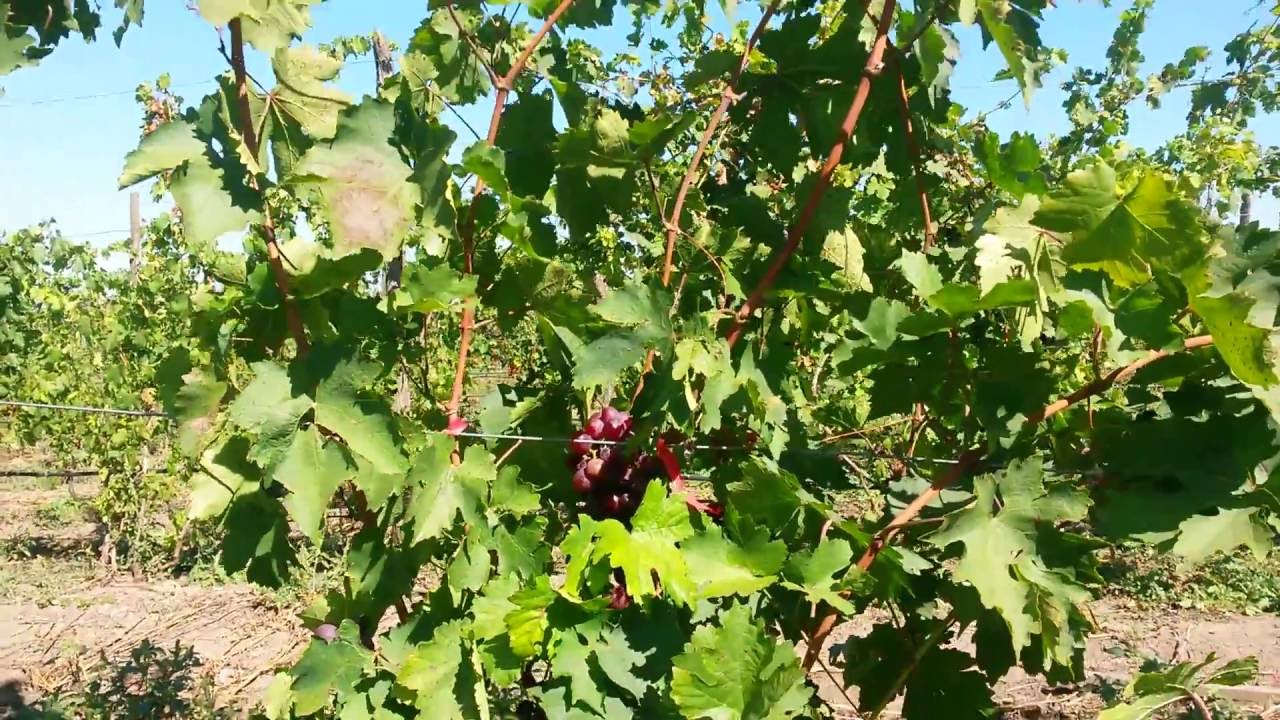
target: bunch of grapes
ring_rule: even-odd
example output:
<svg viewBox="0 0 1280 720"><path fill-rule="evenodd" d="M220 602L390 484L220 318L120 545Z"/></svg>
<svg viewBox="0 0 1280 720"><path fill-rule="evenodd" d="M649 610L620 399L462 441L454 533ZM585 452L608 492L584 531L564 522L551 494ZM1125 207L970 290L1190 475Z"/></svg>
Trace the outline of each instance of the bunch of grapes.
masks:
<svg viewBox="0 0 1280 720"><path fill-rule="evenodd" d="M609 406L591 415L582 431L571 441L568 459L569 467L574 470L572 481L574 490L585 497L584 506L587 512L597 519L611 517L625 520L634 513L650 480L662 476L663 466L659 459L647 453L629 453L620 445L598 444L594 441L623 442L632 435L632 418L628 413Z"/></svg>

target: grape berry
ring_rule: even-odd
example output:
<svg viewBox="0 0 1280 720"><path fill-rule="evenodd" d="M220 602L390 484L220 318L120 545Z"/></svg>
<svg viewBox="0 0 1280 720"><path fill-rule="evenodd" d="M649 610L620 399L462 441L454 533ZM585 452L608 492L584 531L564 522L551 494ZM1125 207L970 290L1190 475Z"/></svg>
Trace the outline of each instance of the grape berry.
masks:
<svg viewBox="0 0 1280 720"><path fill-rule="evenodd" d="M570 444L569 465L573 470L572 483L574 490L585 497L584 507L587 512L598 519L610 517L625 520L633 514L643 496L649 480L663 476L663 464L654 456L647 453L629 453L623 446L600 443L595 441L623 442L632 435L632 418L628 413L609 406L590 417L581 432L573 438Z"/></svg>

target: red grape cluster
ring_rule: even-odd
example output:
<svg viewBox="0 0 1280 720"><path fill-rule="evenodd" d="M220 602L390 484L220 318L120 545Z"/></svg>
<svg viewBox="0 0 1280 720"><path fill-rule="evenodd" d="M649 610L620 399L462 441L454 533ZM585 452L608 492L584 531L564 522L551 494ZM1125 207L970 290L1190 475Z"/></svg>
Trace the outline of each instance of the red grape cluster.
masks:
<svg viewBox="0 0 1280 720"><path fill-rule="evenodd" d="M663 467L659 459L646 453L630 454L621 445L599 444L594 441L623 442L632 435L632 418L628 413L609 406L591 416L582 431L571 441L568 459L569 467L574 470L572 481L574 490L585 497L585 508L593 516L599 518L610 517L625 519L633 514L641 499L649 481L663 475Z"/></svg>

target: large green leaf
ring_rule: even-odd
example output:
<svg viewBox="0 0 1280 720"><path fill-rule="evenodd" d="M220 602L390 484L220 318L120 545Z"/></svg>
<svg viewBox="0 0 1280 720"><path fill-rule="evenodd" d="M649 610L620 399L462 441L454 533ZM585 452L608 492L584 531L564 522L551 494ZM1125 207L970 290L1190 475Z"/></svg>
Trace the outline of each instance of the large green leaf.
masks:
<svg viewBox="0 0 1280 720"><path fill-rule="evenodd" d="M370 461L378 471L386 473L403 473L407 468L407 463L392 429L390 411L385 401L365 395L361 391L376 378L379 368L342 351L322 350L312 354L322 363L323 371L315 392L315 422L340 436L352 450ZM326 358L326 353L334 353Z"/></svg>
<svg viewBox="0 0 1280 720"><path fill-rule="evenodd" d="M199 160L205 151L206 144L195 135L195 129L186 121L178 119L166 122L144 137L138 147L126 156L124 167L118 181L118 187L123 188L177 167L190 160Z"/></svg>
<svg viewBox="0 0 1280 720"><path fill-rule="evenodd" d="M395 123L393 105L367 97L361 104L344 110L339 117L337 132L332 142L318 144L307 151L294 169L290 182L300 187L313 188L319 194L337 255L345 255L367 248L375 249L387 260L398 254L406 232L415 218L420 196L419 186L411 180L412 171L390 143Z"/></svg>
<svg viewBox="0 0 1280 720"><path fill-rule="evenodd" d="M292 443L273 473L273 479L290 492L283 503L300 531L314 541L319 540L329 502L339 487L352 476L353 471L339 447L323 439L314 425L295 434Z"/></svg>
<svg viewBox="0 0 1280 720"><path fill-rule="evenodd" d="M1074 268L1104 270L1119 285L1130 286L1145 282L1157 270L1178 274L1200 262L1205 256L1204 236L1196 209L1178 194L1172 181L1154 172L1144 175L1131 190L1121 197L1113 168L1099 161L1085 169L1075 171L1068 176L1062 188L1051 193L1034 215L1033 223L1048 230L1071 233L1071 239L1062 250L1062 259Z"/></svg>
<svg viewBox="0 0 1280 720"><path fill-rule="evenodd" d="M283 47L274 54L271 62L279 85L270 95L274 111L286 114L311 140L330 139L337 133L339 113L352 103L349 96L327 83L335 79L343 66L340 60L311 46Z"/></svg>
<svg viewBox="0 0 1280 720"><path fill-rule="evenodd" d="M1090 504L1085 494L1073 489L1046 489L1041 466L1038 459L1016 461L995 476L981 476L974 481L975 503L956 514L928 540L941 549L958 542L964 549L951 573L956 580L973 585L985 606L999 612L1008 626L1015 652L1031 644L1032 635L1042 636L1044 663L1070 665L1074 651L1069 622L1078 605L1090 599L1089 593L1068 574L1054 570L1043 556L1039 543L1044 541L1039 525L1084 519Z"/></svg>
<svg viewBox="0 0 1280 720"><path fill-rule="evenodd" d="M754 618L748 606L738 604L725 611L716 623L700 626L693 634L682 654L675 658L671 689L672 699L686 718L715 718L719 720L771 720L792 717L802 712L813 692L807 684L793 647L776 641L766 633L762 623Z"/></svg>
<svg viewBox="0 0 1280 720"><path fill-rule="evenodd" d="M310 396L295 388L286 368L274 362L263 361L252 364L253 380L236 397L228 407L228 417L236 426L255 435L257 439L250 450L249 458L264 468L270 468L280 459L292 443L299 422L304 414L313 407L314 401Z"/></svg>

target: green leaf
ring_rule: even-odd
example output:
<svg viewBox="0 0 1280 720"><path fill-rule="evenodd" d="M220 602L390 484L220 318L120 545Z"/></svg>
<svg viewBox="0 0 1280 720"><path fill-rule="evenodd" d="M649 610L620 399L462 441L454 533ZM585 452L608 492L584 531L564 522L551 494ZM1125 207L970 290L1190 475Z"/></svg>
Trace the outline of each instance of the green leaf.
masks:
<svg viewBox="0 0 1280 720"><path fill-rule="evenodd" d="M804 709L812 692L807 684L793 647L788 644L775 642L755 619L746 605L734 605L721 616L717 624L698 627L681 654L675 658L670 696L686 718L716 718L720 720L779 719L800 714Z"/></svg>
<svg viewBox="0 0 1280 720"><path fill-rule="evenodd" d="M934 294L943 288L940 272L930 263L927 254L910 251L903 251L902 256L897 263L903 275L915 290L916 295L923 300L927 300Z"/></svg>
<svg viewBox="0 0 1280 720"><path fill-rule="evenodd" d="M396 683L416 694L415 705L421 710L447 718L463 718L463 708L458 698L459 671L463 664L464 649L461 637L461 623L457 621L438 626L428 642L418 644L405 660L396 675Z"/></svg>
<svg viewBox="0 0 1280 720"><path fill-rule="evenodd" d="M208 448L200 457L199 470L192 477L189 514L192 520L212 519L223 514L235 497L242 493L252 492L259 489L260 472L247 458L246 453L250 452L250 445L245 438L236 436Z"/></svg>
<svg viewBox="0 0 1280 720"><path fill-rule="evenodd" d="M476 275L463 275L444 263L430 269L416 262L406 268L401 288L397 291L393 301L395 307L425 314L438 311L454 309L476 296Z"/></svg>
<svg viewBox="0 0 1280 720"><path fill-rule="evenodd" d="M770 540L767 532L762 530L754 535L746 546L740 546L725 538L718 526L713 525L680 544L688 573L694 588L690 598L694 601L731 595L747 596L773 583L786 558L786 544Z"/></svg>
<svg viewBox="0 0 1280 720"><path fill-rule="evenodd" d="M1041 555L1039 524L1081 520L1086 516L1089 504L1087 496L1075 489L1046 489L1039 459L1016 461L997 475L976 478L974 483L976 499L972 506L953 515L941 529L927 539L940 549L959 542L964 549L951 574L957 581L967 582L977 590L984 606L998 611L1007 623L1015 651L1030 645L1033 634L1046 639L1045 662L1070 665L1072 653L1068 620L1076 607L1091 596L1068 575L1052 570ZM1002 502L997 503L997 490Z"/></svg>
<svg viewBox="0 0 1280 720"><path fill-rule="evenodd" d="M318 194L332 234L335 252L340 256L368 248L376 250L387 260L399 253L406 232L416 216L416 208L421 198L418 185L411 181L412 171L389 141L393 135L395 123L393 105L367 97L363 102L341 112L334 141L318 144L307 151L294 170L289 182L300 187L313 188Z"/></svg>
<svg viewBox="0 0 1280 720"><path fill-rule="evenodd" d="M233 424L255 435L257 439L249 453L249 458L264 468L272 468L291 445L301 417L313 407L314 401L307 394L296 391L286 368L274 362L262 361L251 365L253 379L228 407L228 417Z"/></svg>
<svg viewBox="0 0 1280 720"><path fill-rule="evenodd" d="M343 620L336 638L331 642L313 639L291 672L294 678L292 689L294 700L294 714L299 715L310 715L328 707L332 693L337 693L339 697L356 693L355 686L360 679L374 670L373 655L360 644L359 631L353 621Z"/></svg>
<svg viewBox="0 0 1280 720"><path fill-rule="evenodd" d="M1277 378L1274 369L1273 351L1270 342L1271 332L1250 322L1250 315L1256 301L1239 293L1232 293L1218 297L1211 297L1191 291L1190 307L1203 322L1213 336L1214 347L1235 376L1245 383L1266 387L1276 384Z"/></svg>
<svg viewBox="0 0 1280 720"><path fill-rule="evenodd" d="M1063 186L1042 203L1033 220L1038 226L1054 231L1071 233L1071 239L1062 250L1062 259L1074 268L1103 270L1119 285L1131 286L1146 282L1156 269L1178 274L1200 262L1205 256L1204 240L1195 208L1178 195L1172 182L1155 173L1146 174L1124 197L1119 196L1114 170L1101 162L1070 174Z"/></svg>
<svg viewBox="0 0 1280 720"><path fill-rule="evenodd" d="M654 482L648 485L643 499L631 521L631 530L613 518L588 524L580 520L582 532L565 540L564 552L573 558L567 570L567 587L575 588L581 581L587 558L592 562L607 561L611 567L621 570L626 579L628 591L635 598L653 597L657 591L654 578L655 572L667 594L687 604L692 593L684 556L676 544L694 535L686 502L679 496L668 495L662 484ZM574 547L574 536L582 550Z"/></svg>
<svg viewBox="0 0 1280 720"><path fill-rule="evenodd" d="M314 426L295 434L290 447L273 473L273 479L291 492L283 502L300 531L314 542L319 542L330 500L339 487L353 475L340 448L324 440Z"/></svg>
<svg viewBox="0 0 1280 720"><path fill-rule="evenodd" d="M451 526L459 513L474 524L487 526L483 519L483 505L490 487L498 477L493 457L482 448L475 446L468 448L461 464L454 466L450 457L453 445L452 439L446 436L432 435L415 459L407 481L415 488L408 514L413 520L412 544L437 537Z"/></svg>
<svg viewBox="0 0 1280 720"><path fill-rule="evenodd" d="M1274 532L1256 518L1258 508L1239 508L1235 509L1219 509L1217 515L1197 515L1187 519L1179 527L1180 533L1172 548L1173 553L1182 558L1181 569L1187 569L1202 562L1218 552L1229 552L1240 546L1248 547L1260 561L1264 559L1273 547Z"/></svg>
<svg viewBox="0 0 1280 720"><path fill-rule="evenodd" d="M206 147L205 153L190 159L175 170L169 181L169 189L174 201L182 212L183 230L188 240L197 246L210 246L225 233L241 231L261 218L260 198L250 195L244 183L245 175L244 167L212 156Z"/></svg>
<svg viewBox="0 0 1280 720"><path fill-rule="evenodd" d="M654 336L663 336L669 334L671 325L669 313L673 300L666 291L653 289L641 284L632 282L610 292L597 302L591 306L591 311L606 321L617 325L648 328Z"/></svg>
<svg viewBox="0 0 1280 720"><path fill-rule="evenodd" d="M227 384L217 380L206 370L197 369L183 376L184 384L174 398L173 416L177 426L177 444L184 454L192 458L200 453L214 428L221 402L227 391Z"/></svg>
<svg viewBox="0 0 1280 720"><path fill-rule="evenodd" d="M312 358L320 362L331 363L322 373L315 395L315 422L340 436L352 450L370 461L377 471L390 474L403 473L407 468L407 463L392 432L390 411L384 400L375 400L361 395L360 391L376 377L378 368L349 354L333 354L339 351L321 351L312 353Z"/></svg>
<svg viewBox="0 0 1280 720"><path fill-rule="evenodd" d="M852 561L852 548L846 540L837 539L823 541L812 551L802 551L793 555L789 560L786 575L789 581L786 586L804 593L811 602L824 602L846 614L853 614L855 609L852 603L840 594L847 586L842 577L849 571Z"/></svg>
<svg viewBox="0 0 1280 720"><path fill-rule="evenodd" d="M205 151L207 145L196 137L194 127L181 119L166 122L144 137L138 147L126 156L124 168L118 180L118 188L124 188L163 172L171 170L190 160L199 160Z"/></svg>
<svg viewBox="0 0 1280 720"><path fill-rule="evenodd" d="M995 42L1005 60L1010 72L1021 88L1024 101L1029 105L1032 94L1040 85L1040 79L1048 66L1039 58L1038 38L1034 31L1034 20L1019 6L999 0L976 0L976 7L986 31ZM966 0L961 17L972 16L973 0ZM1025 31L1028 27L1033 29L1029 32Z"/></svg>
<svg viewBox="0 0 1280 720"><path fill-rule="evenodd" d="M259 489L237 493L231 502L223 519L222 566L227 573L234 573L244 570L249 581L269 587L280 587L288 578L290 565L297 560L290 542L288 522L280 503Z"/></svg>
<svg viewBox="0 0 1280 720"><path fill-rule="evenodd" d="M326 83L335 79L342 68L342 61L311 46L282 47L272 56L272 67L277 79L278 85L271 95L272 109L286 115L310 138L316 140L333 138L338 128L339 113L351 104L350 97L336 88Z"/></svg>
<svg viewBox="0 0 1280 720"><path fill-rule="evenodd" d="M573 355L575 363L573 372L574 386L583 389L613 383L621 372L640 363L653 343L647 342L644 336L635 332L616 332L594 340Z"/></svg>
<svg viewBox="0 0 1280 720"><path fill-rule="evenodd" d="M461 162L462 169L475 174L481 180L500 194L505 194L509 191L505 174L505 156L499 148L493 146L482 140L478 140L464 150Z"/></svg>
<svg viewBox="0 0 1280 720"><path fill-rule="evenodd" d="M206 21L218 26L224 26L238 16L241 20L244 38L258 50L269 53L288 45L292 39L300 37L310 26L309 7L321 0L199 0L199 11Z"/></svg>

